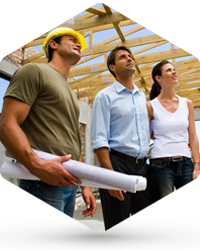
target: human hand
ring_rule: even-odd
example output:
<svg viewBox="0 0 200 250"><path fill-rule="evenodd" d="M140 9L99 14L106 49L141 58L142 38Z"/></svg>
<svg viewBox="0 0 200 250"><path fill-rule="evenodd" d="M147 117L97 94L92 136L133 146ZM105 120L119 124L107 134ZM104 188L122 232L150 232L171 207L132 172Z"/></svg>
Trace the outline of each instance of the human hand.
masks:
<svg viewBox="0 0 200 250"><path fill-rule="evenodd" d="M198 166L194 167L193 176L193 180L197 178L199 175L199 164L195 164Z"/></svg>
<svg viewBox="0 0 200 250"><path fill-rule="evenodd" d="M96 200L92 192L90 187L81 187L82 189L82 195L84 200L86 204L86 208L88 208L82 212L82 215L84 215L84 217L90 216L90 214L92 218L96 210Z"/></svg>
<svg viewBox="0 0 200 250"><path fill-rule="evenodd" d="M67 171L61 164L66 161L68 161L71 157L71 155L66 155L68 156L57 157L53 159L47 160L42 160L40 159L36 162L32 162L31 171L29 170L30 172L36 176L42 181L50 185L54 186L63 187L65 186L70 187L75 187L78 183L80 186L81 182L81 181Z"/></svg>
<svg viewBox="0 0 200 250"><path fill-rule="evenodd" d="M108 190L109 194L114 197L120 200L121 201L125 200L124 199L124 195L123 197L122 191L118 190ZM123 189L123 193L126 193L125 189L124 191Z"/></svg>

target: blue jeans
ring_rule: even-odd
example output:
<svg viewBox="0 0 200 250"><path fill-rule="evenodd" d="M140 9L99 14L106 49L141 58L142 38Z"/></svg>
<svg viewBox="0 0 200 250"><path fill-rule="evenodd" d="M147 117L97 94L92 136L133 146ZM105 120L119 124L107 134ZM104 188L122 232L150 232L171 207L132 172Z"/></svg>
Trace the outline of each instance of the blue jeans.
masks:
<svg viewBox="0 0 200 250"><path fill-rule="evenodd" d="M76 193L78 186L74 187L75 188L68 187L64 187L60 188L56 186L52 186L45 183L41 181L24 180L20 180L20 188L35 196L45 202L64 213L69 216L73 218L75 204L76 194Z"/></svg>
<svg viewBox="0 0 200 250"><path fill-rule="evenodd" d="M192 175L194 170L194 166L191 160L191 158L187 158L185 157L182 161L172 162L173 161L167 162L163 162L162 160L154 159L150 159L149 178L150 184L154 201L158 201L160 199L173 192L175 187L178 189L193 180Z"/></svg>

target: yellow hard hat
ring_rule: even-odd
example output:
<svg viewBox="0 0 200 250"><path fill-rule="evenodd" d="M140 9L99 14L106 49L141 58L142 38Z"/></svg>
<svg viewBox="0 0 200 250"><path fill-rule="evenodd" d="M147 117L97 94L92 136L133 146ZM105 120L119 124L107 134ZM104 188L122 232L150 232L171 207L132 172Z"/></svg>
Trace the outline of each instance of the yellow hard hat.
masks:
<svg viewBox="0 0 200 250"><path fill-rule="evenodd" d="M49 44L49 42L57 37L63 36L65 35L69 35L75 37L80 43L82 45L81 50L82 51L87 47L87 43L85 39L81 34L74 30L69 28L64 28L64 27L62 28L57 28L51 31L47 36L43 44L42 48L44 55L47 55L47 48Z"/></svg>

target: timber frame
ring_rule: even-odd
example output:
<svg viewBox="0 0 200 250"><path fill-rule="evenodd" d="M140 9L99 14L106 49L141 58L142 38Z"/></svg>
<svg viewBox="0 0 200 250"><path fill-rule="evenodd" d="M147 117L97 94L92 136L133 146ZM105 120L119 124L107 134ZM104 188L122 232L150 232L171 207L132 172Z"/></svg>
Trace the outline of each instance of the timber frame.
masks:
<svg viewBox="0 0 200 250"><path fill-rule="evenodd" d="M82 53L82 58L80 62L70 70L69 83L72 89L76 92L77 98L83 99L91 105L97 93L104 88L112 84L114 80L114 78L108 71L106 64L108 53L118 45L126 45L131 49L138 46L142 46L143 47L132 52L136 66L136 70L133 76L133 81L145 94L148 101L151 87L153 83L151 76L151 72L154 64L164 59L169 60L172 62L179 76L179 86L176 87L176 91L178 95L189 98L193 101L194 107L200 106L200 63L198 59L187 52L180 48L176 48L173 44L156 34L129 39L125 38L128 36L135 33L136 34L145 28L118 12L113 12L110 7L102 3L102 7L98 8L94 7L88 8L85 13L79 16L75 19L70 19L65 23L60 25L59 27L69 27L79 32L85 37L89 37L89 43L87 48ZM28 58L25 58L25 52L26 48L41 45L48 33L48 32L22 47L24 52L23 65L30 62L43 63L48 63L42 52ZM95 33L106 31L106 30L115 29L118 34L95 44L93 44ZM151 53L150 50L163 45L164 44L168 44L169 50ZM104 55L104 59L102 63L92 64L92 60L101 56ZM132 26L132 28L122 32L122 27L127 27ZM84 66L87 61L90 65Z"/></svg>

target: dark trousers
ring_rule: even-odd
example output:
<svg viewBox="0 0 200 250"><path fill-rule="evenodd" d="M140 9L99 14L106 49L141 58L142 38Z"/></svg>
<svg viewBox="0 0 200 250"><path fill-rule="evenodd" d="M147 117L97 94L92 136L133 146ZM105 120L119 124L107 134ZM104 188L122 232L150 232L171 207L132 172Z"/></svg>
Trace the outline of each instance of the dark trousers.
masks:
<svg viewBox="0 0 200 250"><path fill-rule="evenodd" d="M169 162L164 162L160 159L154 159L150 160L149 176L150 180L152 193L154 201L155 202L173 192L175 188L178 189L182 187L187 184L193 180L193 176L194 166L192 161L191 158L183 157L185 158L181 161L174 162L168 161Z"/></svg>
<svg viewBox="0 0 200 250"><path fill-rule="evenodd" d="M125 159L117 155L113 155L110 151L110 159L114 170L120 172L132 175L139 175L147 178L147 189L143 191L139 191L135 193L131 193L129 192L123 193L124 198L123 202L114 197L110 196L108 190L103 189L99 189L104 220L105 230L107 230L128 218L132 215L135 214L148 206L152 204L152 197L150 192L150 188L148 182L148 165L145 163L140 164L136 164L134 160L132 160L130 156Z"/></svg>

